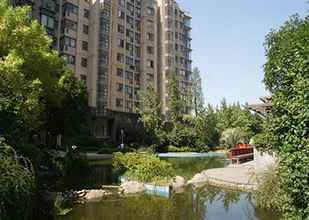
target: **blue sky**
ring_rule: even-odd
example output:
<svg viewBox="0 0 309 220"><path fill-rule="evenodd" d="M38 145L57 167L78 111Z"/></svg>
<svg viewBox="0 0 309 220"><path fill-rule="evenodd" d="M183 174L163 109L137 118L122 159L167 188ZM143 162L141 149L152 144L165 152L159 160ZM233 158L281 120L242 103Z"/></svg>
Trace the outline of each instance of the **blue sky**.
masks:
<svg viewBox="0 0 309 220"><path fill-rule="evenodd" d="M293 14L298 13L302 16L306 14L309 8L306 0L199 0L177 0L183 8L191 13L192 17L192 40L194 65L200 68L203 81L203 87L206 103L217 105L224 96L229 103L236 102L243 104L247 102L252 103L257 102L259 97L266 95L267 93L262 82L263 76L263 71L262 67L265 62L264 49L263 45L265 37L272 28L278 28Z"/></svg>

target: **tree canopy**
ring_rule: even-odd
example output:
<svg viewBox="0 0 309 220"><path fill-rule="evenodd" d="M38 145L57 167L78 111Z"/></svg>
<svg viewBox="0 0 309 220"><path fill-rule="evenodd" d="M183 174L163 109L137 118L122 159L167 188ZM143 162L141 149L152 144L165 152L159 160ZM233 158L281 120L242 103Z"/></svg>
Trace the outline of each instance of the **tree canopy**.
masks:
<svg viewBox="0 0 309 220"><path fill-rule="evenodd" d="M283 190L288 196L287 203L283 204L282 207L285 214L285 219L309 219L309 114L309 31L309 17L302 19L298 16L293 16L290 20L283 25L280 29L271 31L267 37L265 45L266 49L267 62L264 67L265 75L264 81L267 88L272 93L273 105L273 110L267 119L266 130L262 138L259 138L259 147L270 149L278 153L280 160L279 166L280 184Z"/></svg>

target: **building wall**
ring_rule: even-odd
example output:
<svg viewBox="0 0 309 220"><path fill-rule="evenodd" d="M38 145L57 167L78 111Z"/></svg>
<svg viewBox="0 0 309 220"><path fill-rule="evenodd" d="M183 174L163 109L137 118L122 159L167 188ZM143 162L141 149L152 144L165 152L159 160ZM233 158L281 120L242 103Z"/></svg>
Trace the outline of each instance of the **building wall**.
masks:
<svg viewBox="0 0 309 220"><path fill-rule="evenodd" d="M184 95L188 94L191 87L192 62L191 57L191 18L189 14L181 8L175 0L158 0L159 15L160 41L160 54L159 58L160 62L160 77L159 90L161 98L163 112L168 112L168 106L167 102L168 98L168 90L167 86L169 77L173 74L177 76L179 85ZM190 109L186 109L185 112L189 113Z"/></svg>
<svg viewBox="0 0 309 220"><path fill-rule="evenodd" d="M139 93L151 86L157 91L161 99L163 112L167 112L167 88L168 74L176 74L179 78L179 85L185 94L189 90L191 70L190 22L191 18L188 13L181 9L175 0L13 0L15 5L26 4L32 5L32 17L40 21L54 41L53 46L65 60L67 65L75 74L77 78L86 81L89 97L89 104L95 111L97 119L95 120L94 131L97 137L102 138L109 136L117 136L117 129L121 129L119 118L125 117L130 118L136 118L137 110L143 105L140 101Z"/></svg>

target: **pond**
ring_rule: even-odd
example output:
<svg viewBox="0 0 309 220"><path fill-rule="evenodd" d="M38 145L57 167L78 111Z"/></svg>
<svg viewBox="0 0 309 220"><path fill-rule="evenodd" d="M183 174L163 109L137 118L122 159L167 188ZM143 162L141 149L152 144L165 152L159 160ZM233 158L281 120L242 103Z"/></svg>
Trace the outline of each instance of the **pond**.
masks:
<svg viewBox="0 0 309 220"><path fill-rule="evenodd" d="M201 220L205 219L232 220L274 220L278 219L275 214L256 209L250 194L246 193L227 191L212 187L207 186L198 190L194 190L189 187L183 193L173 194L170 199L154 196L144 195L124 197L116 197L100 202L93 202L76 206L70 215L59 220L147 220Z"/></svg>
<svg viewBox="0 0 309 220"><path fill-rule="evenodd" d="M208 186L199 189L195 189L188 187L181 193L173 194L168 198L146 195L136 195L125 197L118 196L107 199L100 202L92 202L75 206L73 210L68 216L59 218L59 220L149 220L200 220L204 219L233 220L275 220L279 218L276 215L256 208L251 194L242 192L230 191ZM188 179L192 178L193 175L205 169L223 167L227 164L225 158L211 157L205 158L167 158L163 159L172 163L176 171L177 175L181 175Z"/></svg>

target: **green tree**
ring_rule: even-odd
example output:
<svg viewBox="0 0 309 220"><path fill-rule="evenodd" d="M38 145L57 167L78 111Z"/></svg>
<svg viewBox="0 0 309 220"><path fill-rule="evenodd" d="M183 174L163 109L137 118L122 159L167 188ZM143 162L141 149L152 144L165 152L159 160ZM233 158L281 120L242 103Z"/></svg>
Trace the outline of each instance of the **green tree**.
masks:
<svg viewBox="0 0 309 220"><path fill-rule="evenodd" d="M209 104L203 113L199 115L199 118L201 118L203 122L203 125L202 129L199 129L201 134L199 135L204 139L203 141L210 147L214 147L219 145L220 131L218 127L218 116L215 109Z"/></svg>
<svg viewBox="0 0 309 220"><path fill-rule="evenodd" d="M171 74L168 81L168 100L167 104L168 108L168 114L172 122L175 123L179 122L182 120L182 116L184 115L186 107L186 102L184 94L182 92L179 87L179 81L178 77L174 74Z"/></svg>
<svg viewBox="0 0 309 220"><path fill-rule="evenodd" d="M42 26L37 21L29 19L29 7L19 7L13 8L5 1L0 1L0 117L0 121L1 125L0 132L12 146L19 150L25 143L29 142L31 134L40 131L45 131L54 135L63 134L69 138L73 136L79 136L83 133L89 134L89 116L88 99L85 85L77 80L65 67L63 61L56 51L51 50L51 40Z"/></svg>
<svg viewBox="0 0 309 220"><path fill-rule="evenodd" d="M147 134L151 141L155 141L155 139L157 139L158 132L162 129L163 117L161 111L161 105L159 97L157 93L153 87L148 87L146 91L145 92L141 92L140 97L141 97L141 101L143 104L139 110L138 108L138 112L140 116L140 121L142 122Z"/></svg>
<svg viewBox="0 0 309 220"><path fill-rule="evenodd" d="M79 80L70 72L66 72L58 81L58 88L61 93L63 97L61 104L60 112L61 112L60 118L63 123L60 127L63 129L61 133L70 144L75 144L71 142L78 136L90 136L91 132L91 121L92 115L88 103L88 95L86 86L84 82Z"/></svg>
<svg viewBox="0 0 309 220"><path fill-rule="evenodd" d="M204 102L204 98L202 88L202 80L201 78L199 69L197 68L198 67L194 68L192 76L192 108L194 111L195 115L197 115L203 110Z"/></svg>
<svg viewBox="0 0 309 220"><path fill-rule="evenodd" d="M0 138L0 213L1 219L6 220L25 220L30 218L33 207L32 198L34 194L35 185L34 174L31 169L24 166L19 162L18 157L14 149L9 146L5 144L3 138Z"/></svg>
<svg viewBox="0 0 309 220"><path fill-rule="evenodd" d="M229 149L235 147L237 144L242 143L248 143L248 136L245 131L244 131L240 128L230 128L223 131L220 140L221 145Z"/></svg>
<svg viewBox="0 0 309 220"><path fill-rule="evenodd" d="M266 39L265 45L266 49L267 62L264 67L265 75L264 81L267 88L272 94L273 102L273 110L267 120L267 127L263 138L259 138L260 142L264 139L264 143L259 143L260 147L266 147L277 152L280 159L278 171L280 187L287 196L287 201L282 205L285 219L309 219L309 131L309 43L309 17L302 19L298 16L293 16L290 20L283 25L279 30L270 32Z"/></svg>

